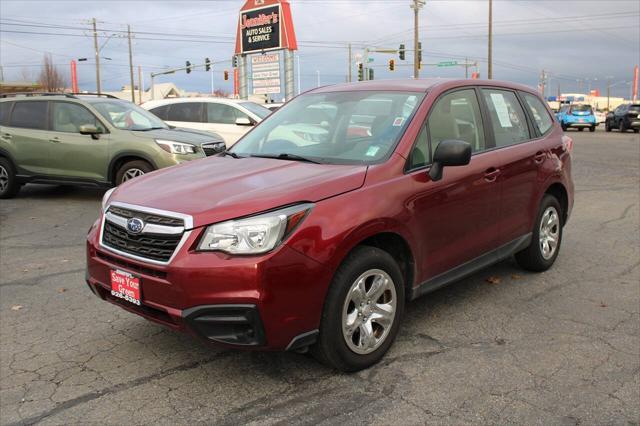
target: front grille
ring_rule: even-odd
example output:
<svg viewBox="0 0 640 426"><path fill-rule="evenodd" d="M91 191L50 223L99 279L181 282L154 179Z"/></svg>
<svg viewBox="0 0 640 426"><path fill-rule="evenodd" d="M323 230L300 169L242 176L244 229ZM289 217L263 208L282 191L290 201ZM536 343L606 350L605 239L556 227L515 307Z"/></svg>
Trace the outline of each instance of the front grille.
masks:
<svg viewBox="0 0 640 426"><path fill-rule="evenodd" d="M170 226L184 226L184 222L182 219L152 214L118 207L114 206L110 206L108 211L116 215L121 217L128 218L136 217L141 219L146 223L150 223L154 224Z"/></svg>
<svg viewBox="0 0 640 426"><path fill-rule="evenodd" d="M102 245L129 254L155 261L168 262L178 246L183 236L183 232L177 233L151 233L143 231L137 234L129 232L121 221L116 221L115 216L111 221L108 214L104 222L102 237ZM134 217L138 218L149 224L162 225L166 227L180 227L181 232L185 224L183 219L153 214L114 206L110 206L108 212L125 220Z"/></svg>

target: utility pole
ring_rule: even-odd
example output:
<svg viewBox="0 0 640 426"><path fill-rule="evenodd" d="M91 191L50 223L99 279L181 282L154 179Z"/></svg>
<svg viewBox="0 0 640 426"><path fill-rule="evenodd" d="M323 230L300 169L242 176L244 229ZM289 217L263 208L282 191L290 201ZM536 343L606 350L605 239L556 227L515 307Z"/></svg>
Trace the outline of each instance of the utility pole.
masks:
<svg viewBox="0 0 640 426"><path fill-rule="evenodd" d="M350 42L348 45L348 80L347 80L349 83L352 82L352 46Z"/></svg>
<svg viewBox="0 0 640 426"><path fill-rule="evenodd" d="M419 54L419 17L419 9L425 4L425 0L413 0L413 4L410 6L414 11L414 78L417 79L419 78L420 61Z"/></svg>
<svg viewBox="0 0 640 426"><path fill-rule="evenodd" d="M488 28L488 79L493 79L492 54L492 0L489 0Z"/></svg>
<svg viewBox="0 0 640 426"><path fill-rule="evenodd" d="M468 62L468 58L465 57L465 79L468 79L468 69L469 65Z"/></svg>
<svg viewBox="0 0 640 426"><path fill-rule="evenodd" d="M143 97L142 99L143 93L143 86L144 86L142 70L140 64L138 67L138 82L139 104L143 104Z"/></svg>
<svg viewBox="0 0 640 426"><path fill-rule="evenodd" d="M131 98L133 103L135 103L134 77L133 65L132 56L132 49L131 34L130 25L127 25L128 43L129 62L130 74L130 80L131 88L130 86L131 94Z"/></svg>
<svg viewBox="0 0 640 426"><path fill-rule="evenodd" d="M99 94L101 93L100 72L99 53L97 35L96 20L94 17L92 20L93 31L94 45L95 54L96 68L96 85L97 93Z"/></svg>

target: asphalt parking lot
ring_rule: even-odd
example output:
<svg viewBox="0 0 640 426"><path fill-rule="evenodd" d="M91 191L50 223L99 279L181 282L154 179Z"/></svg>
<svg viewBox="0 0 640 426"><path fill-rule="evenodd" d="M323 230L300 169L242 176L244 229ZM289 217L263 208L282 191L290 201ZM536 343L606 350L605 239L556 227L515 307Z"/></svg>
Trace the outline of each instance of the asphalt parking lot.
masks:
<svg viewBox="0 0 640 426"><path fill-rule="evenodd" d="M163 328L97 299L84 284L84 235L97 216L103 190L27 185L17 198L0 202L0 424L290 424L516 424L640 424L640 134L568 132L574 139L575 208L566 230L560 255L553 269L543 274L525 273L509 260L410 304L398 340L381 364L356 374L337 374L307 356L290 353L247 353L214 348Z"/></svg>

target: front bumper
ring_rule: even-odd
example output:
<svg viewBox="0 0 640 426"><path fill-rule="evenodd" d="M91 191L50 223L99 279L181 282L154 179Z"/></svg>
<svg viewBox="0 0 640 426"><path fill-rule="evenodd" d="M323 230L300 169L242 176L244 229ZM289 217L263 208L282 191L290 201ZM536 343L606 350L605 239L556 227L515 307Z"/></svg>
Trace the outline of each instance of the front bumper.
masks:
<svg viewBox="0 0 640 426"><path fill-rule="evenodd" d="M197 252L193 250L203 229L193 230L167 265L148 263L111 251L99 245L100 223L96 222L87 236L87 284L98 297L164 326L196 336L207 341L235 347L281 350L294 347L301 341L312 343L308 336L314 336L319 326L324 299L332 274L326 267L284 244L272 252L258 256L231 256L214 252ZM110 274L111 269L125 270L141 278L141 306L135 305L111 295Z"/></svg>

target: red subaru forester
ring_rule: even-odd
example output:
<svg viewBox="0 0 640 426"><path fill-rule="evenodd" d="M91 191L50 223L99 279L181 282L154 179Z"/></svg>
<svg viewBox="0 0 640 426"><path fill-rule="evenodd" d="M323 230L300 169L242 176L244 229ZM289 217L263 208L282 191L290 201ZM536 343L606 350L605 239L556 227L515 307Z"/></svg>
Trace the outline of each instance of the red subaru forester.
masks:
<svg viewBox="0 0 640 426"><path fill-rule="evenodd" d="M535 89L498 81L428 80L376 81L317 88L294 99L256 127L226 153L138 177L105 194L101 214L87 235L87 282L92 291L101 298L148 319L216 343L236 347L271 350L310 350L322 361L343 371L356 371L378 362L395 340L406 302L513 255L523 268L540 272L552 266L559 252L563 229L573 206L571 167L572 140L566 136Z"/></svg>

